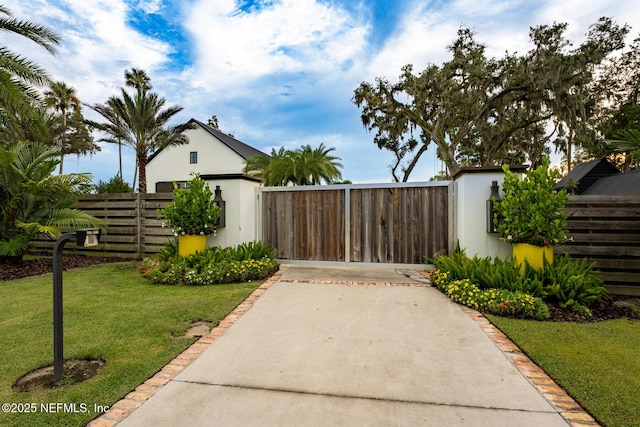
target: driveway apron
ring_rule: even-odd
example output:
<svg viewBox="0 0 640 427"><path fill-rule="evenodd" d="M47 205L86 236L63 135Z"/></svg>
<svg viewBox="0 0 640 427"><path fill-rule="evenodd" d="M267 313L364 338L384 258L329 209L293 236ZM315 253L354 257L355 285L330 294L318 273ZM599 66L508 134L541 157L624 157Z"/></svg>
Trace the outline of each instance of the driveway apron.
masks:
<svg viewBox="0 0 640 427"><path fill-rule="evenodd" d="M569 425L525 376L521 374L479 326L455 304L435 288L425 287L391 269L371 269L289 266L278 282L271 286L242 317L185 369L118 425L125 426L359 426L543 426L552 427ZM364 281L379 283L366 286Z"/></svg>

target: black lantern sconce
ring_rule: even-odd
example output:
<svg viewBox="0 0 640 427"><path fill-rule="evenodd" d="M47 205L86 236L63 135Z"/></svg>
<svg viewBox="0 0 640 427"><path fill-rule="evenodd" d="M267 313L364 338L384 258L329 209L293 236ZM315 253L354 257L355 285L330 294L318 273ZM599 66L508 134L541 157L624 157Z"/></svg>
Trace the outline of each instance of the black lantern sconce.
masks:
<svg viewBox="0 0 640 427"><path fill-rule="evenodd" d="M226 216L226 202L222 198L221 193L221 189L218 184L215 189L214 199L214 203L220 208L220 215L217 221L217 226L221 228L225 226L226 220L225 222Z"/></svg>
<svg viewBox="0 0 640 427"><path fill-rule="evenodd" d="M498 212L495 211L494 206L494 201L500 201L501 199L499 195L499 187L497 181L492 181L490 198L486 202L486 233L497 233L497 226L494 220L498 218Z"/></svg>

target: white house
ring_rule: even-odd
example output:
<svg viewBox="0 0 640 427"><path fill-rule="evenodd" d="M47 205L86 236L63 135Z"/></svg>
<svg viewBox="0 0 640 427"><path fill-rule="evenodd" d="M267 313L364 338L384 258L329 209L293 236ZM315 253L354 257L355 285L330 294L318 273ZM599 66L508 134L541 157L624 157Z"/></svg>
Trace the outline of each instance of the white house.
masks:
<svg viewBox="0 0 640 427"><path fill-rule="evenodd" d="M195 119L190 120L197 126L185 132L189 139L189 144L168 147L157 151L149 157L146 170L149 192L172 192L174 182L183 187L197 172L214 192L218 186L225 204L224 226L219 228L217 236L209 238L208 245L224 247L259 239L257 234L256 202L256 188L260 186L260 180L242 173L246 160L264 153L222 132Z"/></svg>

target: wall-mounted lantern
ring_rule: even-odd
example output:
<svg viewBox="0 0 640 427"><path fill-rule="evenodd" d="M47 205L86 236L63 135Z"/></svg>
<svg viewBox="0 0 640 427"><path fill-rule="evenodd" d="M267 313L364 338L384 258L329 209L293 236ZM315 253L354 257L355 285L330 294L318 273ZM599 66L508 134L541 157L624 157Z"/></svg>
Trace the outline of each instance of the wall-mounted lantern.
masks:
<svg viewBox="0 0 640 427"><path fill-rule="evenodd" d="M497 181L492 181L490 198L486 202L486 233L497 233L497 226L494 221L494 219L497 219L498 215L494 208L494 201L500 201L499 188Z"/></svg>
<svg viewBox="0 0 640 427"><path fill-rule="evenodd" d="M221 189L219 185L216 185L214 197L214 201L217 206L220 207L220 215L217 221L217 226L221 228L225 227L226 219L226 202L222 198L221 193Z"/></svg>

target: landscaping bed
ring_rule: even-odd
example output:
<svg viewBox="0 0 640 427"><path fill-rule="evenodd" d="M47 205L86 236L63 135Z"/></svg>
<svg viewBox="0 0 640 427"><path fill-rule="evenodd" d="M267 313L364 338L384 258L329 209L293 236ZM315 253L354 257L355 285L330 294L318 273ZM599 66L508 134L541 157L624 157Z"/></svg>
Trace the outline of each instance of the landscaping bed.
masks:
<svg viewBox="0 0 640 427"><path fill-rule="evenodd" d="M583 315L566 309L560 308L557 304L547 303L549 309L550 317L546 320L554 322L576 322L580 323L591 322L597 322L621 318L626 318L634 320L640 320L640 297L636 297L619 295L610 295L610 296L594 303L590 307L593 316L589 318ZM636 307L636 311L631 307Z"/></svg>
<svg viewBox="0 0 640 427"><path fill-rule="evenodd" d="M10 280L52 273L52 259L50 253L38 254L38 258L30 258L19 260L13 260L8 262L0 263L0 281ZM130 261L132 259L109 256L92 256L77 254L63 254L63 270L67 270L114 262Z"/></svg>

